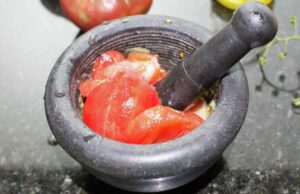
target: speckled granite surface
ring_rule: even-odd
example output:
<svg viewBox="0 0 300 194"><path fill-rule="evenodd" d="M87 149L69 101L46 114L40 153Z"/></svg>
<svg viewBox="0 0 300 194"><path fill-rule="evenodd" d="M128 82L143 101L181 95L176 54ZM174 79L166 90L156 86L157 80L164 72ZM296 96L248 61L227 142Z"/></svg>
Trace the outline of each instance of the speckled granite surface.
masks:
<svg viewBox="0 0 300 194"><path fill-rule="evenodd" d="M128 193L105 184L95 179L84 170L58 146L52 147L48 145L47 140L51 133L45 118L43 103L44 87L51 68L61 53L74 39L78 33L78 28L61 16L59 10L54 5L59 0L29 0L25 1L12 0L8 1L0 1L0 87L1 91L0 96L0 194L16 193ZM263 72L257 64L257 50L250 53L242 60L248 77L250 93L250 102L247 117L243 126L232 145L225 151L223 160L218 162L208 173L185 186L165 193L253 193L274 194L300 193L300 110L291 108L291 100L300 93L299 87L300 82L299 49L299 40L289 43L289 53L284 61L278 60L278 52L282 51L284 45L278 44L270 53L268 64L263 67ZM224 26L231 13L217 5L214 1L182 0L155 0L149 14L174 16L193 21L215 32ZM290 16L296 16L300 19L300 1L275 0L272 7L279 21L278 36L286 36L293 33L293 27L288 23ZM266 83L261 84L265 75L276 87ZM284 88L293 92L287 92L279 88Z"/></svg>
<svg viewBox="0 0 300 194"><path fill-rule="evenodd" d="M249 193L254 194L300 194L300 169L291 169L245 170L232 170L224 169L216 166L202 176L190 183L174 190L163 192L161 193L166 194L232 194L234 193L241 194ZM66 170L60 171L38 170L31 170L27 171L21 170L6 170L0 169L0 194L21 193L35 194L42 193L49 193L92 194L112 194L116 193L121 194L128 194L133 193L117 189L106 184L98 180L83 170L79 171Z"/></svg>

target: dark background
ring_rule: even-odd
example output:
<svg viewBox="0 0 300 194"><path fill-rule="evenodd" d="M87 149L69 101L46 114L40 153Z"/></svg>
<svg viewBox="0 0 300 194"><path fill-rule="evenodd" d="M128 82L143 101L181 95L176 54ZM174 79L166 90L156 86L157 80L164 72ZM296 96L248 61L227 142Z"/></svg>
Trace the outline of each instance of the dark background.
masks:
<svg viewBox="0 0 300 194"><path fill-rule="evenodd" d="M0 142L0 193L120 193L121 191L98 181L88 174L58 146L54 147L49 146L47 140L51 133L44 113L43 98L46 81L52 67L59 56L72 42L79 33L79 29L69 21L63 17L55 0L12 0L8 1L0 0ZM268 57L268 63L261 68L257 63L257 54L261 49L256 49L242 59L248 77L250 92L250 101L248 113L242 129L230 147L225 151L224 156L208 173L188 185L172 191L176 193L293 193L300 193L300 110L291 106L291 102L293 98L300 95L299 85L300 81L299 47L300 41L291 41L289 45L288 55L284 61L279 60L277 55L285 45L279 44L272 49ZM230 18L232 13L214 2L209 0L155 0L149 14L174 16L192 21L215 32L222 28ZM288 36L294 33L293 26L288 23L291 16L296 16L300 19L299 7L300 1L292 0L276 0L271 7L278 18L279 26L278 36ZM260 83L265 79L272 81L273 85L266 82Z"/></svg>

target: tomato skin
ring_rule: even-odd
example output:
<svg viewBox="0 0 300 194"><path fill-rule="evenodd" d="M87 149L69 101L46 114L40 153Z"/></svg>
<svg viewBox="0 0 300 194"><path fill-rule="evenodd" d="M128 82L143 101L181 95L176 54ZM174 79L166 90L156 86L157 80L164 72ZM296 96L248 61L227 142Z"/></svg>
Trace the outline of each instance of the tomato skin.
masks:
<svg viewBox="0 0 300 194"><path fill-rule="evenodd" d="M150 9L153 0L60 0L60 5L64 13L70 20L84 31L86 31L96 26L101 24L105 21L109 21L114 19L123 17L131 15L144 14Z"/></svg>
<svg viewBox="0 0 300 194"><path fill-rule="evenodd" d="M204 121L200 117L193 113L189 113L177 111L171 108L159 105L152 108L148 109L140 114L133 120L129 124L123 134L124 138L123 141L127 143L136 144L144 144L159 143L168 141L174 139L183 135L191 131L201 124Z"/></svg>
<svg viewBox="0 0 300 194"><path fill-rule="evenodd" d="M87 126L88 126L94 131L104 136L115 140L122 141L123 136L122 134L129 122L135 118L139 114L145 110L159 104L159 99L154 87L147 83L144 79L137 75L129 72L119 72L114 78L100 85L93 90L87 98L83 110L83 120Z"/></svg>
<svg viewBox="0 0 300 194"><path fill-rule="evenodd" d="M129 0L129 4L131 5L129 10L129 14L132 15L143 14L148 12L152 4L152 0Z"/></svg>

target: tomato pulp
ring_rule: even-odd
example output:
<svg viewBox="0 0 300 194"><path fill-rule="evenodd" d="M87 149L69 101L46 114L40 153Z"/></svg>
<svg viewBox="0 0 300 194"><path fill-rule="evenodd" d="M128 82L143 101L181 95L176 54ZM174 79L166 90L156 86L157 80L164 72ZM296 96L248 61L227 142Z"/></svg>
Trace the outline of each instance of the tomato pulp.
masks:
<svg viewBox="0 0 300 194"><path fill-rule="evenodd" d="M112 50L104 53L97 58L93 64L93 69L88 80L82 81L79 85L80 94L86 98L83 110L83 120L92 130L105 137L115 140L133 144L144 144L159 143L171 140L181 136L193 130L203 122L203 119L191 112L181 112L161 105L156 91L153 84L165 76L166 72L160 68L158 61L158 56L146 52L134 51L128 54L127 58L117 51Z"/></svg>

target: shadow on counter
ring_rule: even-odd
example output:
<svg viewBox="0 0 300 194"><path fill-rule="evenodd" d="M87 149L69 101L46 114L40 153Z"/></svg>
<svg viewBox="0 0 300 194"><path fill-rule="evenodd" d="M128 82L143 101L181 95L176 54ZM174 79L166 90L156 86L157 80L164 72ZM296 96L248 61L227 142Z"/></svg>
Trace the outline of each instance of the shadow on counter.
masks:
<svg viewBox="0 0 300 194"><path fill-rule="evenodd" d="M48 10L52 13L59 16L64 16L59 4L59 0L41 0L42 5Z"/></svg>
<svg viewBox="0 0 300 194"><path fill-rule="evenodd" d="M93 194L101 193L110 194L118 193L121 194L139 194L137 193L131 192L119 189L111 186L101 181L93 176L83 169L80 174L76 174L75 176L71 176L72 179L74 184L76 184L79 188L83 189L86 193ZM225 159L222 157L214 164L215 165L211 168L204 174L193 181L185 185L175 189L163 192L160 193L163 194L183 194L181 193L189 194L193 194L207 187L207 186L212 180L216 178L218 174L224 170L226 163Z"/></svg>
<svg viewBox="0 0 300 194"><path fill-rule="evenodd" d="M64 15L64 14L61 8L60 7L59 0L40 0L42 4L47 10L56 15L59 16L63 17L67 19ZM75 37L74 40L76 39L84 33L84 32L79 29L79 31Z"/></svg>

